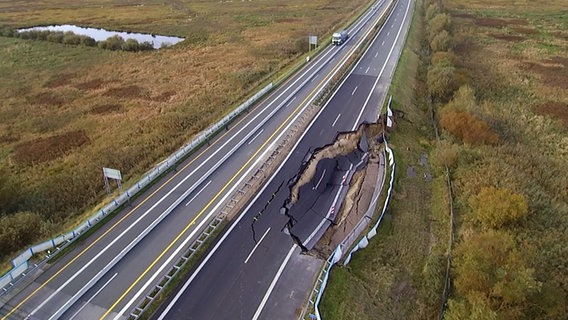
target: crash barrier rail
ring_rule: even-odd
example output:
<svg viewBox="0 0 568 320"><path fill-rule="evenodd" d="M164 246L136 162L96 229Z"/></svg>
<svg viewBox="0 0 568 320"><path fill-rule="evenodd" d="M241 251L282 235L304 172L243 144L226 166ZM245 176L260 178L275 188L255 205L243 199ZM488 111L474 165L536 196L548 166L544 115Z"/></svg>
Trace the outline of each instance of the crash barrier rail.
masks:
<svg viewBox="0 0 568 320"><path fill-rule="evenodd" d="M28 248L11 261L12 269L2 276L0 279L1 296L8 291L8 288L13 286L21 275L25 276L29 266L28 261L34 255L52 249L58 251L62 249L71 242L79 235L83 233L99 222L106 216L127 202L141 190L148 186L153 181L175 165L202 144L212 137L215 133L224 128L232 121L256 102L260 98L270 91L273 87L273 83L270 83L263 88L234 110L228 114L216 123L210 126L195 137L187 144L183 146L170 156L144 175L140 180L127 190L112 200L104 207L94 214L72 231ZM46 257L40 262L31 266L32 270L41 267L52 255L48 253Z"/></svg>
<svg viewBox="0 0 568 320"><path fill-rule="evenodd" d="M334 265L342 259L345 249L350 247L349 242L353 240L353 235L361 233L356 231L366 226L369 220L375 212L376 204L382 189L379 184L384 183L384 177L377 179L377 183L371 204L363 217L343 242L338 245L326 261L318 277L305 307L299 319L305 319L307 309L309 309L312 304L314 313L307 313L308 319L322 320L319 310L319 304L328 281L329 273ZM395 169L394 155L385 138L384 142L389 164L391 170L389 186L384 204L380 215L376 223L366 235L364 235L349 253L343 263L343 265L347 265L350 261L353 253L358 250L367 247L369 240L377 234L377 230L387 209L393 188ZM386 175L386 166L383 174Z"/></svg>

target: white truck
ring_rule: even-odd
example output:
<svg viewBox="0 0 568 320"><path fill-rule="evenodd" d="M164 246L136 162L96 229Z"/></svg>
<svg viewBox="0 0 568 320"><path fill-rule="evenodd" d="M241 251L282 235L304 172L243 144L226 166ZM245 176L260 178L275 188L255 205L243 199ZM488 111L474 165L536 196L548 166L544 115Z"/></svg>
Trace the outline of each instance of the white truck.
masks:
<svg viewBox="0 0 568 320"><path fill-rule="evenodd" d="M332 34L332 44L338 46L342 44L347 40L349 36L347 30L343 30Z"/></svg>

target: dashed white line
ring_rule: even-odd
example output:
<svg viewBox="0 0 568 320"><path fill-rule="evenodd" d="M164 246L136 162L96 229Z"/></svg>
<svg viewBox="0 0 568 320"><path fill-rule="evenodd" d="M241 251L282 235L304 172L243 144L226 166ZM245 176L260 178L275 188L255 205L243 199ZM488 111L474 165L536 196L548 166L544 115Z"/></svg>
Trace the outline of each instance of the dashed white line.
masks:
<svg viewBox="0 0 568 320"><path fill-rule="evenodd" d="M316 185L311 189L316 190L318 188L324 177L326 172L326 169L324 169L320 178Z"/></svg>
<svg viewBox="0 0 568 320"><path fill-rule="evenodd" d="M278 271L268 289L263 298L252 319L252 320L256 320L260 318L259 317L270 295L273 290L283 271L288 262L297 246L295 243L291 248L282 264L281 265Z"/></svg>
<svg viewBox="0 0 568 320"><path fill-rule="evenodd" d="M332 127L334 127L338 120L341 115L342 114L338 114L335 120L332 124Z"/></svg>
<svg viewBox="0 0 568 320"><path fill-rule="evenodd" d="M390 34L390 30L387 34L388 37Z"/></svg>
<svg viewBox="0 0 568 320"><path fill-rule="evenodd" d="M86 301L84 305L75 312L70 318L70 320L74 319L95 297L118 275L118 273L115 273L100 289L96 292L95 293L91 298Z"/></svg>
<svg viewBox="0 0 568 320"><path fill-rule="evenodd" d="M211 179L207 184L192 197L185 205L186 207L201 193L212 181Z"/></svg>
<svg viewBox="0 0 568 320"><path fill-rule="evenodd" d="M369 73L368 72L370 68L370 66L368 67L367 68L365 72L365 73Z"/></svg>
<svg viewBox="0 0 568 320"><path fill-rule="evenodd" d="M374 57L376 58L378 56L379 52L377 51Z"/></svg>
<svg viewBox="0 0 568 320"><path fill-rule="evenodd" d="M385 42L386 41L382 41L381 46L383 46Z"/></svg>
<svg viewBox="0 0 568 320"><path fill-rule="evenodd" d="M262 133L264 129L262 129L248 142L248 146L249 145Z"/></svg>
<svg viewBox="0 0 568 320"><path fill-rule="evenodd" d="M352 94L353 95L354 95L358 88L358 86L356 86L353 91Z"/></svg>
<svg viewBox="0 0 568 320"><path fill-rule="evenodd" d="M295 97L289 101L285 107L286 108L291 105L291 103L297 98Z"/></svg>
<svg viewBox="0 0 568 320"><path fill-rule="evenodd" d="M263 240L270 230L271 228L269 227L258 242L256 244L253 248L249 255L247 257L244 262L246 264L257 248Z"/></svg>

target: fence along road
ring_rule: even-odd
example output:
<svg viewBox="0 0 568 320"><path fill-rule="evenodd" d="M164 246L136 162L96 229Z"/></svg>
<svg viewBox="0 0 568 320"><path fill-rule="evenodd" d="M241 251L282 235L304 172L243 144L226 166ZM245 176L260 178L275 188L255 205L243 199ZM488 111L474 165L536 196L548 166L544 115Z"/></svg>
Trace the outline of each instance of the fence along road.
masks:
<svg viewBox="0 0 568 320"><path fill-rule="evenodd" d="M235 168L241 168L248 158L267 137L267 129L260 131L263 123L265 128L274 128L286 118L297 106L291 102L303 100L313 85L310 80L320 78L332 68L329 61L338 55L344 55L346 51L329 48L293 77L213 142L182 165L176 173L169 175L163 184L151 188L146 196L133 203L133 209L118 216L106 227L99 230L88 240L42 273L33 284L24 289L2 305L2 319L12 318L19 319L27 317L40 319L69 318L96 318L102 315L127 288L137 289L142 286L176 248L173 235L178 235L185 229L184 237L195 236L202 221L215 213L210 210L197 210L197 208L211 207L220 201L210 201L210 195L215 193L215 198L222 199L229 195L228 191L235 185L227 185L227 177L235 176ZM354 26L354 30L368 24L373 12L365 14ZM230 165L220 165L227 160L231 161ZM260 134L253 141L252 134Z"/></svg>

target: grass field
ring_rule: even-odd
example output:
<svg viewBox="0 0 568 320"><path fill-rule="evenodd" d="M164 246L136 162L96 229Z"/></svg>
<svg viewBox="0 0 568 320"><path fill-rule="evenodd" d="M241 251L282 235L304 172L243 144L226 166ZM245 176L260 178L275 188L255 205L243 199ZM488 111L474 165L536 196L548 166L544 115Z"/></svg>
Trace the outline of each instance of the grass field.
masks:
<svg viewBox="0 0 568 320"><path fill-rule="evenodd" d="M15 28L39 25L66 24L185 37L186 41L168 49L136 53L101 50L96 48L0 37L0 173L0 216L17 221L22 212L32 212L42 223L41 231L7 245L0 245L0 256L7 257L26 244L65 230L90 213L90 209L103 199L102 166L122 170L125 185L133 182L154 164L188 140L195 134L228 112L261 84L274 79L280 70L289 66L308 49L307 38L310 33L322 39L337 29L368 3L363 0L344 2L339 0L291 1L278 0L221 2L217 1L119 1L95 0L78 2L57 0L27 0L23 1L0 1L0 24ZM9 241L14 230L0 230L0 243Z"/></svg>

